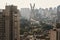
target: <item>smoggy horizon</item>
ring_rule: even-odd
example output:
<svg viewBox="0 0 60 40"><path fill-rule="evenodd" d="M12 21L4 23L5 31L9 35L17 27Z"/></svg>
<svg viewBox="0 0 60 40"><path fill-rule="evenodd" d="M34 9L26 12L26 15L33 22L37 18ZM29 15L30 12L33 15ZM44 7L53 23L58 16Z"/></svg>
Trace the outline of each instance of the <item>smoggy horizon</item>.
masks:
<svg viewBox="0 0 60 40"><path fill-rule="evenodd" d="M30 8L30 3L33 5L35 2L35 8L48 8L52 7L53 8L58 6L59 4L60 6L60 0L55 1L57 0L0 0L0 9L4 9L6 5L13 5L18 6L18 9L25 8Z"/></svg>

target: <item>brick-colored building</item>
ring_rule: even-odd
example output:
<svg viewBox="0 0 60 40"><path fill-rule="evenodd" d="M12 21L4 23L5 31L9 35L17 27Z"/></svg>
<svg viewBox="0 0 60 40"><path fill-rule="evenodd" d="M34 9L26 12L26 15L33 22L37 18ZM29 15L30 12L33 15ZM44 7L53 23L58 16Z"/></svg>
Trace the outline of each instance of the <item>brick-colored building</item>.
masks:
<svg viewBox="0 0 60 40"><path fill-rule="evenodd" d="M60 27L59 29L60 25L56 24L56 28L54 28L49 31L50 35L49 34L50 40L60 40Z"/></svg>
<svg viewBox="0 0 60 40"><path fill-rule="evenodd" d="M57 20L55 25L56 27L51 30L50 31L50 40L60 40L60 4L57 8Z"/></svg>
<svg viewBox="0 0 60 40"><path fill-rule="evenodd" d="M49 38L50 36L50 40L56 40L57 38L57 31L52 29L48 32L50 33Z"/></svg>
<svg viewBox="0 0 60 40"><path fill-rule="evenodd" d="M1 35L0 38L1 40L20 40L20 14L19 14L19 10L17 9L17 6L10 5L5 7L5 9L3 10L2 15L3 15L2 19L0 19L0 22L2 22L2 23L0 23L1 25L3 25L3 26L0 26L0 34ZM4 36L4 38L2 36ZM1 21L1 20L3 20ZM1 16L1 15L0 15ZM0 17L1 18L1 17ZM3 22L2 21L3 21ZM2 30L1 29L2 29ZM2 31L2 32L1 32ZM2 35L1 34L2 34ZM2 37L2 38L1 38Z"/></svg>

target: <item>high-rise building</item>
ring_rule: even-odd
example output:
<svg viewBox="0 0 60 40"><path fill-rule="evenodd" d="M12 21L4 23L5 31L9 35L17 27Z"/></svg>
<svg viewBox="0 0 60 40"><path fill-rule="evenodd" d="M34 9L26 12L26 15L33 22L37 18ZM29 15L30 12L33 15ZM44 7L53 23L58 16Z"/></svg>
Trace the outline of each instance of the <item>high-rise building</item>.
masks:
<svg viewBox="0 0 60 40"><path fill-rule="evenodd" d="M30 9L28 8L21 8L21 11L20 12L22 17L26 18L27 19L31 18L30 17Z"/></svg>
<svg viewBox="0 0 60 40"><path fill-rule="evenodd" d="M50 40L57 40L57 31L54 29L52 29L48 32L50 33L49 38L50 36Z"/></svg>
<svg viewBox="0 0 60 40"><path fill-rule="evenodd" d="M34 9L35 11L34 15L35 13L34 18L36 21L40 21L41 17L41 14L39 13L39 9Z"/></svg>
<svg viewBox="0 0 60 40"><path fill-rule="evenodd" d="M58 21L60 24L60 4L57 8L57 13Z"/></svg>
<svg viewBox="0 0 60 40"><path fill-rule="evenodd" d="M4 10L2 11L4 12L0 12L0 23L1 21L0 26L0 40L20 40L20 18L19 9L18 11L17 6L9 5L10 6L6 6Z"/></svg>
<svg viewBox="0 0 60 40"><path fill-rule="evenodd" d="M58 6L57 9L57 18L58 18L55 26L57 26L52 29L54 30L50 30L50 40L60 40L60 6Z"/></svg>
<svg viewBox="0 0 60 40"><path fill-rule="evenodd" d="M42 20L44 17L44 9L40 8L39 7L39 12L41 15Z"/></svg>
<svg viewBox="0 0 60 40"><path fill-rule="evenodd" d="M3 10L0 10L0 40L5 40L5 30L4 21L3 14Z"/></svg>
<svg viewBox="0 0 60 40"><path fill-rule="evenodd" d="M57 13L58 21L56 26L57 28L57 40L60 40L60 4L57 8Z"/></svg>

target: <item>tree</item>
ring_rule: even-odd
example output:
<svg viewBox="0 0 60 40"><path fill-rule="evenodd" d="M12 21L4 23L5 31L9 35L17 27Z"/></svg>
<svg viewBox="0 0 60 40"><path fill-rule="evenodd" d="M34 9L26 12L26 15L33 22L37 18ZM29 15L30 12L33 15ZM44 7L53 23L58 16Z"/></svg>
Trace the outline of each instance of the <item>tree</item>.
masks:
<svg viewBox="0 0 60 40"><path fill-rule="evenodd" d="M28 32L30 29L29 30L30 26L30 21L24 18L21 18L20 23L20 33L23 34L24 32Z"/></svg>

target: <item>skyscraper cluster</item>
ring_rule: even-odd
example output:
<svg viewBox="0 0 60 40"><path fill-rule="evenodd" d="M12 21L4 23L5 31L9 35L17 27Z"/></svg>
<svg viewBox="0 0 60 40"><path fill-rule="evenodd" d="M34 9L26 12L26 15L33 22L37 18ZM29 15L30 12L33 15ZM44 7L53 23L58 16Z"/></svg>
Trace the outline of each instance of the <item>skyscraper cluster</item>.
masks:
<svg viewBox="0 0 60 40"><path fill-rule="evenodd" d="M49 35L47 36L49 40L60 40L60 6L59 6L57 8L55 7L55 8L49 8L49 9L48 8L43 9L43 8L35 9L34 6L33 7L31 6L31 9L28 8L21 8L21 10L19 10L17 9L17 6L14 6L14 5L7 5L5 6L5 9L0 9L0 40L20 40L20 16L22 18L28 19L30 21L26 23L31 23L32 22L32 23L39 23L39 22L42 22L47 24L50 24L54 26L53 29L50 29L50 30L46 30L46 32L49 32L47 33ZM39 39L44 39L45 40L46 37L44 37L44 35L42 35L42 36L40 35L40 38ZM29 26L33 26L29 24ZM40 27L40 24L39 24L39 27ZM41 38L43 36L44 38ZM21 12L21 15L20 15ZM25 35L26 36L27 34ZM34 31L36 31L34 30ZM27 20L26 21L27 21ZM27 25L27 24L26 24ZM37 26L36 26L37 27ZM35 28L36 29L36 28ZM38 28L37 29L38 29ZM40 33L40 32L39 32ZM34 34L33 34L34 35Z"/></svg>
<svg viewBox="0 0 60 40"><path fill-rule="evenodd" d="M55 19L57 19L57 8L55 7L56 8L51 8L47 9L49 8L42 9L44 8L34 9L34 13L31 13L31 9L27 8L23 8L20 10L22 17L23 17L29 20L31 18L37 21L42 21L46 23L50 23L51 24L50 22L55 22Z"/></svg>

